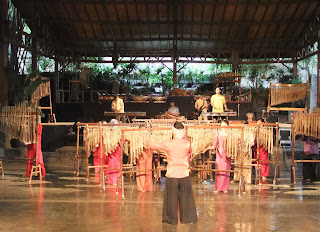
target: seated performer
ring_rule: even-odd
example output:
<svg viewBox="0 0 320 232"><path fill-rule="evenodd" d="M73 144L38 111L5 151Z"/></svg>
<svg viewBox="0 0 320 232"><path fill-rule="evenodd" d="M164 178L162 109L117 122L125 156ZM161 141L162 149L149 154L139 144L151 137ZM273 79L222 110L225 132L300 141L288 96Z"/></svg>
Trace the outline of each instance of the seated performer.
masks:
<svg viewBox="0 0 320 232"><path fill-rule="evenodd" d="M227 154L227 134L224 128L222 128L217 134L214 146L208 148L211 149L217 149L216 152L216 169L221 170L231 170L231 156ZM223 191L224 193L228 193L229 188L230 174L229 172L216 172L215 179L215 189L214 193L218 193L219 191ZM229 126L228 120L224 120L221 122L221 126L224 127Z"/></svg>
<svg viewBox="0 0 320 232"><path fill-rule="evenodd" d="M199 95L199 100L198 98L196 102L195 103L195 108L197 112L196 111L197 118L199 121L202 120L206 120L208 119L207 116L203 116L203 113L206 113L208 108L208 105L206 99L201 95Z"/></svg>
<svg viewBox="0 0 320 232"><path fill-rule="evenodd" d="M173 129L173 140L168 140L158 144L154 144L150 142L147 143L147 147L154 149L165 151L168 161L166 179L166 183L163 210L163 222L176 225L178 222L178 208L180 213L180 219L181 223L192 223L197 222L197 212L193 194L191 181L189 173L188 153L192 150L190 141L183 139L185 132L183 124L180 122L175 122Z"/></svg>
<svg viewBox="0 0 320 232"><path fill-rule="evenodd" d="M227 112L228 109L226 103L225 97L222 95L221 94L221 90L218 86L215 91L217 93L211 97L212 112L219 113L225 112L224 111L224 107Z"/></svg>
<svg viewBox="0 0 320 232"><path fill-rule="evenodd" d="M124 104L123 100L118 96L120 95L115 95L115 99L112 102L111 107L112 111L114 111L116 113L124 113ZM121 116L121 122L124 123L125 123L125 117L123 116ZM118 115L117 114L116 118L119 122L120 120L120 116Z"/></svg>
<svg viewBox="0 0 320 232"><path fill-rule="evenodd" d="M247 118L248 123L252 122L253 121L254 113L252 112L247 112L246 116Z"/></svg>
<svg viewBox="0 0 320 232"><path fill-rule="evenodd" d="M172 115L177 117L178 115L179 117L180 111L179 113L179 108L174 105L176 104L172 101L171 103L170 101L170 106L167 112Z"/></svg>

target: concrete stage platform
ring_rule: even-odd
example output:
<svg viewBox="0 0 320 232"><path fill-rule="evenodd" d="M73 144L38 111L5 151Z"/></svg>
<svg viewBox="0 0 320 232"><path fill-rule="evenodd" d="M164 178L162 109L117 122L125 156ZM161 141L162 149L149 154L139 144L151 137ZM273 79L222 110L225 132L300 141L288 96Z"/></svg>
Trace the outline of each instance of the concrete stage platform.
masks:
<svg viewBox="0 0 320 232"><path fill-rule="evenodd" d="M4 166L6 173L5 178L0 180L0 231L75 231L79 232L86 231L122 232L131 231L140 231L144 232L155 231L227 231L251 232L256 231L319 231L320 225L320 183L303 184L299 178L296 186L290 185L289 173L282 171L281 183L273 186L271 178L256 188L252 185L247 186L246 194L239 199L237 195L237 184L231 184L231 191L227 194L220 193L215 195L213 192L214 184L203 185L193 176L193 188L199 217L199 221L195 224L169 225L161 222L163 196L165 177L160 185L155 185L153 192L142 193L136 191L136 185L128 180L125 183L125 199L117 196L115 186L108 186L105 192L100 187L98 178L92 177L92 183L86 183L82 172L80 177L74 177L72 167L47 166L47 172L46 181L34 180L30 186L27 180L21 176L25 173L25 164L5 162Z"/></svg>

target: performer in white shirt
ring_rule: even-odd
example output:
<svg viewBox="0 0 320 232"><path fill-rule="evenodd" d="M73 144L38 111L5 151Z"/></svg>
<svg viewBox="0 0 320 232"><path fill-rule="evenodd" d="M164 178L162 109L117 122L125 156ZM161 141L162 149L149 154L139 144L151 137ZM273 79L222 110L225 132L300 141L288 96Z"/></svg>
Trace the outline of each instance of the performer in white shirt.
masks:
<svg viewBox="0 0 320 232"><path fill-rule="evenodd" d="M170 101L170 106L168 110L168 114L169 113L175 116L179 116L180 112L179 113L179 108L174 105L176 104L172 101L171 103Z"/></svg>
<svg viewBox="0 0 320 232"><path fill-rule="evenodd" d="M120 95L116 95L114 100L113 100L111 105L112 111L116 112L117 113L124 113L124 104L123 100L118 96ZM124 123L126 121L124 116L121 116L121 122ZM118 115L117 114L116 118L119 122L120 120L120 115Z"/></svg>

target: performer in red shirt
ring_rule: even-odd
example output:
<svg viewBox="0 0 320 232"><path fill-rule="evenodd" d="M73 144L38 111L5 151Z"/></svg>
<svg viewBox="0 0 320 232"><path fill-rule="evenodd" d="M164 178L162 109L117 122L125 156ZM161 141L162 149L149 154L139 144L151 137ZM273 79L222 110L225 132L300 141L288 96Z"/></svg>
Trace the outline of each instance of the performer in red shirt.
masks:
<svg viewBox="0 0 320 232"><path fill-rule="evenodd" d="M147 147L154 149L165 151L168 161L166 177L166 183L163 210L163 222L176 225L178 222L178 207L179 209L181 223L193 223L197 222L197 212L193 194L191 181L189 173L188 153L192 152L190 140L183 139L185 135L184 127L182 123L176 122L173 128L173 139L157 144L153 144L148 141Z"/></svg>

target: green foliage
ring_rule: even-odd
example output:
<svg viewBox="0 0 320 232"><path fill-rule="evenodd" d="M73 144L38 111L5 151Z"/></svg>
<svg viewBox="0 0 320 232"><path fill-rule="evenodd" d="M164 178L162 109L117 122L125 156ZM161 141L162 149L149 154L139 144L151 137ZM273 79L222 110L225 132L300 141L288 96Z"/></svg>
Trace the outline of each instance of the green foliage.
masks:
<svg viewBox="0 0 320 232"><path fill-rule="evenodd" d="M25 82L26 86L24 88L24 94L25 96L29 96L38 88L40 84L45 83L49 81L49 79L44 79L40 77L36 78L37 79L32 80L34 77L33 78L31 74L30 76L26 78L26 84Z"/></svg>
<svg viewBox="0 0 320 232"><path fill-rule="evenodd" d="M293 69L291 68L286 68L274 65L272 65L273 69L271 73L270 72L270 77L271 79L276 81L276 82L284 84L288 84L296 82L300 82L298 80L294 80L293 77Z"/></svg>
<svg viewBox="0 0 320 232"><path fill-rule="evenodd" d="M53 71L54 71L54 60L44 57L40 56L38 59L39 69L40 72Z"/></svg>
<svg viewBox="0 0 320 232"><path fill-rule="evenodd" d="M11 105L28 100L28 96L30 96L37 88L40 84L49 81L49 79L45 79L39 78L33 79L40 73L34 72L27 76L22 75L18 75L17 71L12 69L13 68L6 67L6 71L8 75L9 85L9 98Z"/></svg>

